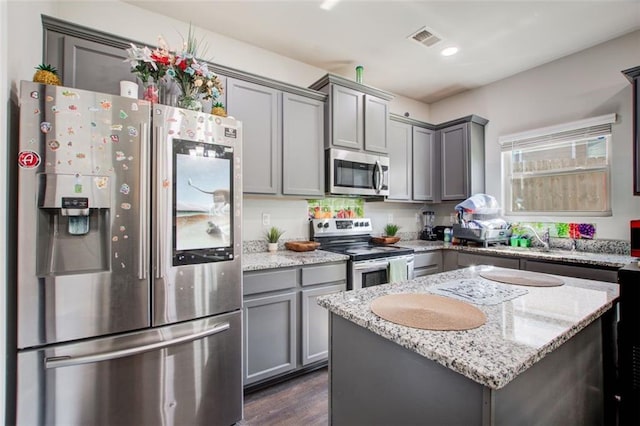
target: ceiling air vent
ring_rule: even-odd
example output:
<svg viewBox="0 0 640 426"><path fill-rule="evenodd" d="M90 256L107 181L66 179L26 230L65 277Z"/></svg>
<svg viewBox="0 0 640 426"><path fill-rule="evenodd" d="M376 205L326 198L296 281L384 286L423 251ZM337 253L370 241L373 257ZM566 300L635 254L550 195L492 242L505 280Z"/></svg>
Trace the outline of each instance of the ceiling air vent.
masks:
<svg viewBox="0 0 640 426"><path fill-rule="evenodd" d="M425 46L429 47L441 41L441 39L430 31L423 27L408 37L411 39Z"/></svg>

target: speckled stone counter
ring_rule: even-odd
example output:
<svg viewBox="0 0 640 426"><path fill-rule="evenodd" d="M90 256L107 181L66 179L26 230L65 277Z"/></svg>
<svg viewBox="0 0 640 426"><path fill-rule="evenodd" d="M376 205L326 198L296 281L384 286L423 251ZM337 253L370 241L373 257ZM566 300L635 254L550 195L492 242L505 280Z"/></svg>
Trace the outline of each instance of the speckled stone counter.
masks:
<svg viewBox="0 0 640 426"><path fill-rule="evenodd" d="M614 284L559 276L566 283L562 287L514 287L527 289L528 293L513 300L496 305L476 305L487 315L487 324L477 329L465 331L443 332L415 329L395 324L380 318L371 312L369 305L372 300L383 295L395 293L432 293L429 288L440 283L471 278L479 282L485 280L477 274L480 267L462 269L420 278L402 283L382 285L356 291L344 292L319 298L318 303L332 312L380 336L419 354L492 389L500 389L611 308L618 295L618 286Z"/></svg>
<svg viewBox="0 0 640 426"><path fill-rule="evenodd" d="M298 252L286 250L280 250L274 253L263 252L257 253L244 253L242 259L243 271L252 271L277 268L325 263L348 260L349 256L320 250L304 252Z"/></svg>
<svg viewBox="0 0 640 426"><path fill-rule="evenodd" d="M469 246L446 244L440 241L432 241L413 240L411 241L401 241L396 244L398 246L412 248L417 253L442 249L473 253L492 255L498 255L539 260L556 261L575 264L589 265L602 267L619 268L638 260L627 255L595 252L565 250L553 248L549 251L545 252L537 248L519 248L502 245L491 246L486 248Z"/></svg>
<svg viewBox="0 0 640 426"><path fill-rule="evenodd" d="M330 424L472 424L495 425L526 424L611 424L615 419L615 399L612 391L614 307L618 296L618 285L609 283L563 277L564 285L556 287L507 286L527 293L493 305L472 304L485 313L488 322L478 328L465 331L431 331L402 326L382 319L370 311L370 302L379 296L398 293L433 293L445 283L467 283L471 288L497 285L479 276L480 270L500 268L483 266L457 270L398 283L377 286L320 297L317 302L330 311L330 342L329 396Z"/></svg>

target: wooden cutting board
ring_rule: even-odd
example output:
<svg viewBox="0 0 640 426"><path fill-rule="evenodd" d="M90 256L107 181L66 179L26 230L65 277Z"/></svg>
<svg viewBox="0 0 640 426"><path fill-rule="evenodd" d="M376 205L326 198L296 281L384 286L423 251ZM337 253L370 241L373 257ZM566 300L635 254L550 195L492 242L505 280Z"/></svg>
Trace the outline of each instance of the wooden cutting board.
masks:
<svg viewBox="0 0 640 426"><path fill-rule="evenodd" d="M478 272L480 276L486 279L503 283L526 286L543 287L551 287L560 286L564 284L563 280L557 277L535 272L518 270L490 270Z"/></svg>
<svg viewBox="0 0 640 426"><path fill-rule="evenodd" d="M473 329L482 326L486 321L486 316L481 310L468 303L446 297L430 294L402 293L404 294L392 294L379 297L373 300L370 305L372 312L384 319L394 323L414 328L441 331L457 331Z"/></svg>

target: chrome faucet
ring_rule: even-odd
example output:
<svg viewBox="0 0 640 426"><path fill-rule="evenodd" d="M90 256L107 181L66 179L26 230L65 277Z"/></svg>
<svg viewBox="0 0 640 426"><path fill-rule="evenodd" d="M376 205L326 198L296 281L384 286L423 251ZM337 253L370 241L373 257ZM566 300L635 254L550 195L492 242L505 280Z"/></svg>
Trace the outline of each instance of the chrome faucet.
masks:
<svg viewBox="0 0 640 426"><path fill-rule="evenodd" d="M546 231L542 236L542 238L539 236L534 228L528 225L524 225L523 227L528 229L532 231L537 240L543 245L543 251L549 251L550 249L550 236L549 229L548 227Z"/></svg>

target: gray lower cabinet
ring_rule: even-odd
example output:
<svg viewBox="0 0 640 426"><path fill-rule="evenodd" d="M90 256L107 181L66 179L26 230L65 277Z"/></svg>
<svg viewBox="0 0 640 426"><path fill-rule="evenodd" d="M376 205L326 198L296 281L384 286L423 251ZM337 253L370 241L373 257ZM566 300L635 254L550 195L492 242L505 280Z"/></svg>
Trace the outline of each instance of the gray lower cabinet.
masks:
<svg viewBox="0 0 640 426"><path fill-rule="evenodd" d="M458 252L453 250L442 250L443 266L443 272L454 270L459 268L458 263Z"/></svg>
<svg viewBox="0 0 640 426"><path fill-rule="evenodd" d="M520 269L531 271L579 278L617 283L617 278L618 274L617 269L610 269L584 266L567 264L562 264L526 259L520 259Z"/></svg>
<svg viewBox="0 0 640 426"><path fill-rule="evenodd" d="M340 284L336 285L324 286L301 291L301 313L302 317L301 326L301 362L303 366L328 359L329 335L328 331L329 327L329 315L327 310L317 304L316 300L318 297L346 290L346 284Z"/></svg>
<svg viewBox="0 0 640 426"><path fill-rule="evenodd" d="M346 261L326 264L250 272L243 273L243 311L244 317L243 334L244 386L255 384L304 368L310 364L325 361L328 355L328 311L316 304L317 297L346 290Z"/></svg>
<svg viewBox="0 0 640 426"><path fill-rule="evenodd" d="M454 200L463 200L474 194L484 192L485 171L484 156L484 127L488 121L483 118L474 115L438 125L438 134L441 162L441 174L440 197L441 201Z"/></svg>
<svg viewBox="0 0 640 426"><path fill-rule="evenodd" d="M245 386L275 376L294 370L298 364L297 353L297 329L296 322L298 307L297 287L298 283L298 272L294 269L278 269L280 270L264 271L243 274L243 378Z"/></svg>
<svg viewBox="0 0 640 426"><path fill-rule="evenodd" d="M283 130L282 147L282 195L298 195L324 197L324 102L289 93L283 93L282 108L282 126Z"/></svg>
<svg viewBox="0 0 640 426"><path fill-rule="evenodd" d="M419 277L433 274L443 272L443 254L441 250L437 250L432 252L420 253L415 253L414 258L414 273L416 278Z"/></svg>
<svg viewBox="0 0 640 426"><path fill-rule="evenodd" d="M499 267L524 270L543 273L587 279L616 283L617 281L617 269L604 267L592 266L577 264L550 262L542 260L536 260L518 257L509 257L498 255L492 255L472 253L450 250L443 250L444 270L445 271L477 265L491 265Z"/></svg>
<svg viewBox="0 0 640 426"><path fill-rule="evenodd" d="M520 269L520 261L518 258L514 258L502 256L494 256L481 254L458 252L457 260L457 264L459 268L477 265L491 265L499 267L514 269Z"/></svg>
<svg viewBox="0 0 640 426"><path fill-rule="evenodd" d="M278 375L294 370L297 364L297 355L296 328L297 294L294 290L283 294L245 299L243 307L244 337L244 385L246 385Z"/></svg>

